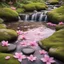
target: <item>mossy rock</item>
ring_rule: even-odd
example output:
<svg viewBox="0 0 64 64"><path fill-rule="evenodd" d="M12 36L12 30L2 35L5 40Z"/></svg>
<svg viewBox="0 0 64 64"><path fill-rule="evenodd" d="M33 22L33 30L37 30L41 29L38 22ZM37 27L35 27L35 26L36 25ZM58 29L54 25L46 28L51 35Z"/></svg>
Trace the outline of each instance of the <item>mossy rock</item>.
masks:
<svg viewBox="0 0 64 64"><path fill-rule="evenodd" d="M5 40L12 41L17 39L17 35L16 31L15 31L11 29L0 29L0 41L1 41Z"/></svg>
<svg viewBox="0 0 64 64"><path fill-rule="evenodd" d="M0 29L6 29L6 25L4 24L0 24Z"/></svg>
<svg viewBox="0 0 64 64"><path fill-rule="evenodd" d="M20 13L24 13L25 10L23 8L19 8L16 10L20 15Z"/></svg>
<svg viewBox="0 0 64 64"><path fill-rule="evenodd" d="M13 58L13 55L12 54L0 53L0 63L3 64L20 64L20 63L17 59ZM8 60L5 59L6 56L10 56L11 58Z"/></svg>
<svg viewBox="0 0 64 64"><path fill-rule="evenodd" d="M0 24L4 22L4 20L0 18Z"/></svg>
<svg viewBox="0 0 64 64"><path fill-rule="evenodd" d="M58 8L51 11L47 13L48 18L48 22L49 20L50 22L58 24L60 21L64 22L64 11L63 13L64 9L64 6L62 6Z"/></svg>
<svg viewBox="0 0 64 64"><path fill-rule="evenodd" d="M9 21L14 20L18 20L18 13L15 11L9 8L0 8L0 16L3 20L4 18L4 21Z"/></svg>
<svg viewBox="0 0 64 64"><path fill-rule="evenodd" d="M57 30L64 29L64 25L56 25L55 29Z"/></svg>
<svg viewBox="0 0 64 64"><path fill-rule="evenodd" d="M23 7L25 10L25 11L29 12L27 11L31 12L30 11L38 10L42 10L47 8L46 4L45 3L41 3L37 2L38 3L32 3L24 5Z"/></svg>
<svg viewBox="0 0 64 64"><path fill-rule="evenodd" d="M58 47L54 47L50 48L49 52L50 56L54 56L55 58L60 60L64 62L64 46L60 46Z"/></svg>
<svg viewBox="0 0 64 64"><path fill-rule="evenodd" d="M0 44L0 52L4 53L8 53L13 52L16 50L16 45L12 44L11 44L8 46L2 46L1 42Z"/></svg>
<svg viewBox="0 0 64 64"><path fill-rule="evenodd" d="M63 29L56 31L53 35L41 41L42 45L43 48L47 50L49 50L51 47L56 46L54 47L60 46L64 46L64 29Z"/></svg>
<svg viewBox="0 0 64 64"><path fill-rule="evenodd" d="M51 4L58 4L59 2L59 0L49 0L47 1Z"/></svg>

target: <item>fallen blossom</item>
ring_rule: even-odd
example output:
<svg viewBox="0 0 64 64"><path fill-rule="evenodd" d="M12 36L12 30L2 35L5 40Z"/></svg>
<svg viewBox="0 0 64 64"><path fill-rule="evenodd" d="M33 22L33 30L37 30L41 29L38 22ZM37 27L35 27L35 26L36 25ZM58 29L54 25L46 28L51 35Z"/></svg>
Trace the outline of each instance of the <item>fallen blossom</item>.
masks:
<svg viewBox="0 0 64 64"><path fill-rule="evenodd" d="M21 35L20 39L25 40L26 40L26 37L23 35Z"/></svg>
<svg viewBox="0 0 64 64"><path fill-rule="evenodd" d="M23 58L24 59L27 57L21 53L15 53L15 55L13 57L17 59L18 59L19 62L21 62Z"/></svg>
<svg viewBox="0 0 64 64"><path fill-rule="evenodd" d="M19 30L17 32L18 36L19 35L23 34L23 31Z"/></svg>
<svg viewBox="0 0 64 64"><path fill-rule="evenodd" d="M10 56L6 56L5 59L8 60L10 59Z"/></svg>
<svg viewBox="0 0 64 64"><path fill-rule="evenodd" d="M8 41L3 41L1 42L2 46L9 46L11 44L8 44Z"/></svg>
<svg viewBox="0 0 64 64"><path fill-rule="evenodd" d="M16 7L11 6L12 11L13 10L16 10Z"/></svg>
<svg viewBox="0 0 64 64"><path fill-rule="evenodd" d="M30 42L29 45L32 46L37 46L37 43L35 42Z"/></svg>
<svg viewBox="0 0 64 64"><path fill-rule="evenodd" d="M59 25L63 25L64 23L63 22L59 22Z"/></svg>
<svg viewBox="0 0 64 64"><path fill-rule="evenodd" d="M41 61L45 62L47 64L55 63L55 59L54 61L53 57L49 57L48 55L44 55L44 58L41 58Z"/></svg>
<svg viewBox="0 0 64 64"><path fill-rule="evenodd" d="M32 55L31 54L28 58L27 56L28 60L33 61L37 60L35 59L37 58Z"/></svg>
<svg viewBox="0 0 64 64"><path fill-rule="evenodd" d="M48 53L44 50L39 50L40 54L46 54Z"/></svg>
<svg viewBox="0 0 64 64"><path fill-rule="evenodd" d="M19 43L23 46L27 46L28 44L25 42L21 42Z"/></svg>

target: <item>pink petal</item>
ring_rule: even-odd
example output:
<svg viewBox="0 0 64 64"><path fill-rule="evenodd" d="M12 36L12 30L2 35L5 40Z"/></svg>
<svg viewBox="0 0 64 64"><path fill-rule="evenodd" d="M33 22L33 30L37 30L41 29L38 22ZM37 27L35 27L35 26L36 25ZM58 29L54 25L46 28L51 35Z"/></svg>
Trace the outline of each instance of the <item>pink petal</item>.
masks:
<svg viewBox="0 0 64 64"><path fill-rule="evenodd" d="M42 61L45 62L46 62L46 59L45 58L41 58Z"/></svg>
<svg viewBox="0 0 64 64"><path fill-rule="evenodd" d="M6 56L5 58L6 60L10 59L10 56Z"/></svg>
<svg viewBox="0 0 64 64"><path fill-rule="evenodd" d="M52 64L50 62L46 62L46 64Z"/></svg>

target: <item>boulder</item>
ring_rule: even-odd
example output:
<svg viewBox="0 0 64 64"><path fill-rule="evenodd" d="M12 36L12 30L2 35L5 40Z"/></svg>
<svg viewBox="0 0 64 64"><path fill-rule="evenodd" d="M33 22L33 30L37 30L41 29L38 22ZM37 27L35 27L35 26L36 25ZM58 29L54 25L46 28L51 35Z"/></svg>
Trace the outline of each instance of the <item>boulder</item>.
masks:
<svg viewBox="0 0 64 64"><path fill-rule="evenodd" d="M57 24L62 21L63 23L64 21L64 11L63 13L64 9L64 6L62 6L58 8L51 11L47 13L48 19L49 22L56 23Z"/></svg>
<svg viewBox="0 0 64 64"><path fill-rule="evenodd" d="M17 35L16 31L15 31L11 29L0 29L0 41L4 40L9 41L13 41L17 39Z"/></svg>
<svg viewBox="0 0 64 64"><path fill-rule="evenodd" d="M42 47L47 50L48 50L52 47L55 46L56 47L60 46L64 46L64 29L63 29L56 31L53 35L45 39L40 42Z"/></svg>
<svg viewBox="0 0 64 64"><path fill-rule="evenodd" d="M18 13L16 11L9 8L0 8L0 18L1 18L5 21L17 21L18 19Z"/></svg>

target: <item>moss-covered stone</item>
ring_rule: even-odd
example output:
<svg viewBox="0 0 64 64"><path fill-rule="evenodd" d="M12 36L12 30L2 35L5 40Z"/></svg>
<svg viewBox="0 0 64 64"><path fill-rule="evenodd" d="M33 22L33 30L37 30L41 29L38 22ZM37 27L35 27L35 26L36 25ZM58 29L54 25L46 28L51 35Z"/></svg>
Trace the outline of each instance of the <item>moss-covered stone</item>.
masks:
<svg viewBox="0 0 64 64"><path fill-rule="evenodd" d="M4 19L5 21L18 20L18 13L15 11L9 8L0 8L0 17Z"/></svg>
<svg viewBox="0 0 64 64"><path fill-rule="evenodd" d="M16 11L19 13L24 13L25 10L22 8L18 8Z"/></svg>
<svg viewBox="0 0 64 64"><path fill-rule="evenodd" d="M59 2L59 0L49 0L47 1L51 4L58 4Z"/></svg>
<svg viewBox="0 0 64 64"><path fill-rule="evenodd" d="M42 45L42 47L46 49L46 50L50 50L49 49L54 46L56 47L59 46L64 46L64 29L62 29L56 32L51 36L50 37L45 39L41 41Z"/></svg>
<svg viewBox="0 0 64 64"><path fill-rule="evenodd" d="M5 29L6 27L6 25L4 24L0 24L0 29Z"/></svg>
<svg viewBox="0 0 64 64"><path fill-rule="evenodd" d="M0 18L0 24L4 22L4 20Z"/></svg>
<svg viewBox="0 0 64 64"><path fill-rule="evenodd" d="M38 3L32 3L24 5L23 8L26 9L24 10L28 12L29 11L40 10L46 9L47 7L45 3L41 3L37 2Z"/></svg>
<svg viewBox="0 0 64 64"><path fill-rule="evenodd" d="M58 59L64 62L64 46L60 47L62 46L58 47L54 47L50 48L49 53L52 57L53 56Z"/></svg>
<svg viewBox="0 0 64 64"><path fill-rule="evenodd" d="M17 34L14 30L10 29L0 29L0 41L5 40L11 41L9 40L15 40L17 38Z"/></svg>
<svg viewBox="0 0 64 64"><path fill-rule="evenodd" d="M20 64L18 60L12 57L14 56L12 54L0 53L0 63L3 64ZM10 56L11 58L8 60L5 59L6 56Z"/></svg>
<svg viewBox="0 0 64 64"><path fill-rule="evenodd" d="M60 21L64 22L64 11L63 13L64 9L64 6L62 6L58 8L51 11L47 13L48 19L48 21L50 21L54 23L59 23Z"/></svg>
<svg viewBox="0 0 64 64"><path fill-rule="evenodd" d="M57 30L64 29L64 25L56 25L55 29Z"/></svg>

